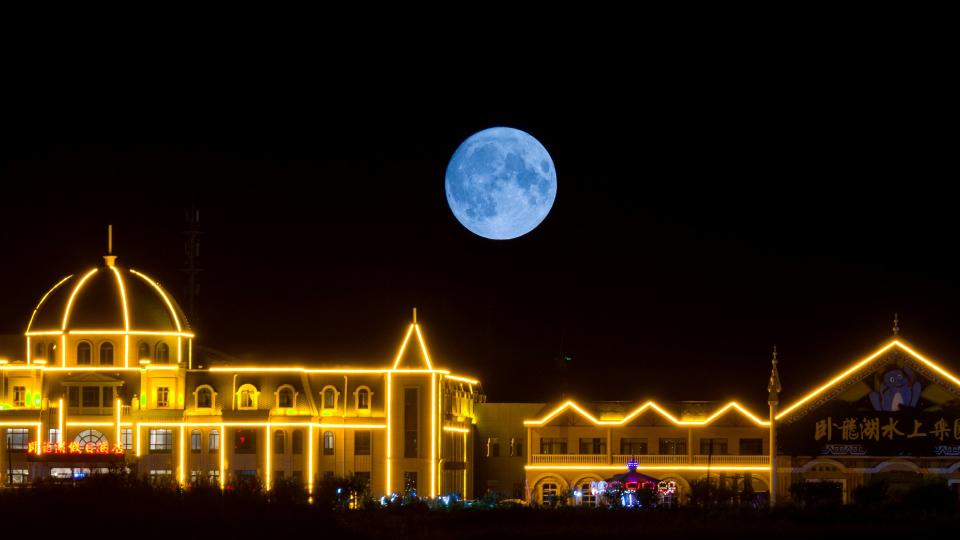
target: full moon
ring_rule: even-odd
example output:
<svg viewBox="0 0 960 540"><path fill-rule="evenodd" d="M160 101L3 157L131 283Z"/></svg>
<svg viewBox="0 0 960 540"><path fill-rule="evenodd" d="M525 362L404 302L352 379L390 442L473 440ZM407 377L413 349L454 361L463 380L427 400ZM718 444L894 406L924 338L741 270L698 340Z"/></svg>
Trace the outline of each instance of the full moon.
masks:
<svg viewBox="0 0 960 540"><path fill-rule="evenodd" d="M450 160L445 174L445 187L448 204L457 220L470 231L485 238L499 240L513 239L528 233L538 226L549 213L556 198L557 186L556 172L550 155L539 141L523 131L507 127L495 127L478 132L466 139L456 150Z"/></svg>

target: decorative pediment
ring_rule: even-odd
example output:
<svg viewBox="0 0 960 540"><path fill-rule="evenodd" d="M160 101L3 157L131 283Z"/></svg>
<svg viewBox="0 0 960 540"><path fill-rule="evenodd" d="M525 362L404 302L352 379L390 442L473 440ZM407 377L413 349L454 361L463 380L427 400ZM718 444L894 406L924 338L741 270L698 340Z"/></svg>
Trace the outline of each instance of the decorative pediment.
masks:
<svg viewBox="0 0 960 540"><path fill-rule="evenodd" d="M960 379L937 364L921 355L901 341L895 339L869 356L859 361L783 409L777 416L777 420L783 423L791 423L832 401L841 401L878 411L896 411L901 409L916 408L920 410L935 410L946 405L956 405L960 400Z"/></svg>
<svg viewBox="0 0 960 540"><path fill-rule="evenodd" d="M90 371L72 374L62 379L62 384L66 386L95 383L104 384L123 384L124 382L121 378L101 372Z"/></svg>

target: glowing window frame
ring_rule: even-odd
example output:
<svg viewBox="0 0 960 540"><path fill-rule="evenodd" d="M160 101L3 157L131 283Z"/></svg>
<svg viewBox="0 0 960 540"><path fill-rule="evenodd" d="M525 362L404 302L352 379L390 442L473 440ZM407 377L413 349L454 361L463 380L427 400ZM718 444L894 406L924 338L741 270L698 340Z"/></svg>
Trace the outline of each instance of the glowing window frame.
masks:
<svg viewBox="0 0 960 540"><path fill-rule="evenodd" d="M236 396L237 400L237 410L258 410L260 391L252 384L246 383L238 387ZM242 397L245 391L251 395L252 406L244 406Z"/></svg>
<svg viewBox="0 0 960 540"><path fill-rule="evenodd" d="M137 354L138 356L137 361L146 360L152 362L153 358L152 349L150 343L144 340L139 340L137 346ZM146 349L146 355L143 354L143 349Z"/></svg>
<svg viewBox="0 0 960 540"><path fill-rule="evenodd" d="M94 350L93 343L89 340L84 339L77 342L75 349L74 365L81 366L94 366ZM87 363L80 364L79 361L80 356L79 351L81 345L87 345L89 348L89 362Z"/></svg>
<svg viewBox="0 0 960 540"><path fill-rule="evenodd" d="M357 412L369 413L372 409L372 402L374 393L370 387L366 385L359 385L354 392L354 407ZM367 391L367 407L361 408L359 404L360 391Z"/></svg>
<svg viewBox="0 0 960 540"><path fill-rule="evenodd" d="M197 386L193 392L194 400L194 407L196 410L211 411L216 409L217 401L217 393L211 385L207 384L202 384ZM199 394L201 390L208 390L211 395L210 407L201 407L199 403Z"/></svg>
<svg viewBox="0 0 960 540"><path fill-rule="evenodd" d="M275 408L279 410L293 410L297 408L297 402L299 395L299 393L295 387L290 384L283 384L278 386L274 393L275 399ZM291 405L286 407L280 405L280 393L285 390L289 390L291 393Z"/></svg>
<svg viewBox="0 0 960 540"><path fill-rule="evenodd" d="M116 358L117 346L110 340L101 340L97 346L97 361L96 365L101 366L116 366ZM105 346L109 346L111 350L111 363L107 364L103 364L102 356L103 350Z"/></svg>
<svg viewBox="0 0 960 540"><path fill-rule="evenodd" d="M320 407L321 411L334 411L338 410L340 391L334 386L328 384L321 389L320 394ZM326 402L325 395L328 389L333 391L334 395L334 402L332 407L327 407Z"/></svg>

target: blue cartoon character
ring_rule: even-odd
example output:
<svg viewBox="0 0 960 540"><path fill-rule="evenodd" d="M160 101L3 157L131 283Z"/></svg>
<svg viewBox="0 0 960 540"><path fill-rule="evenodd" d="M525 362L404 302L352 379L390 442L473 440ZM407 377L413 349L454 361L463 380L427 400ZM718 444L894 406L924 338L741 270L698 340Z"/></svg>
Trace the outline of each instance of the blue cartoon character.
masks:
<svg viewBox="0 0 960 540"><path fill-rule="evenodd" d="M871 403L876 411L897 411L904 407L912 408L916 406L920 397L921 385L915 378L914 374L909 367L891 369L883 374L882 379L877 382L877 391L873 391L869 395Z"/></svg>

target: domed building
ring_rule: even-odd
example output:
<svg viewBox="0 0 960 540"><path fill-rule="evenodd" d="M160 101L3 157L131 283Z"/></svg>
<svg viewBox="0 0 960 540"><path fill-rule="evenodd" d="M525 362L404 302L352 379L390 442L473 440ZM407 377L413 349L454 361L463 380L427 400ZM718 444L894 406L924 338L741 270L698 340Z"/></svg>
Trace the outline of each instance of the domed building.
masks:
<svg viewBox="0 0 960 540"><path fill-rule="evenodd" d="M331 365L309 366L280 365L268 358L262 365L193 365L193 330L173 296L145 273L117 264L117 255L108 254L101 265L66 276L44 293L26 322L24 358L0 358L3 381L0 403L0 424L7 436L0 438L0 469L4 484L25 483L38 478L76 478L102 471L123 470L158 481L196 483L261 482L267 490L281 478L301 482L310 490L321 479L354 475L366 479L373 495L412 491L428 496L470 492L473 404L483 399L478 381L433 366L417 317L407 327L400 350L377 367Z"/></svg>

